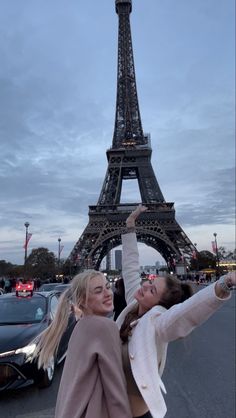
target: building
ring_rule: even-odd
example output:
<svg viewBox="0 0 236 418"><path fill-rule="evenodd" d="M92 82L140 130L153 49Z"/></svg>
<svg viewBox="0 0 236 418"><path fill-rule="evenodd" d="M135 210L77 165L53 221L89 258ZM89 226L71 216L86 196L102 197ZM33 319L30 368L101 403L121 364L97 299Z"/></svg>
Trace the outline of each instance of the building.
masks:
<svg viewBox="0 0 236 418"><path fill-rule="evenodd" d="M115 250L115 269L119 271L123 270L122 269L122 250Z"/></svg>

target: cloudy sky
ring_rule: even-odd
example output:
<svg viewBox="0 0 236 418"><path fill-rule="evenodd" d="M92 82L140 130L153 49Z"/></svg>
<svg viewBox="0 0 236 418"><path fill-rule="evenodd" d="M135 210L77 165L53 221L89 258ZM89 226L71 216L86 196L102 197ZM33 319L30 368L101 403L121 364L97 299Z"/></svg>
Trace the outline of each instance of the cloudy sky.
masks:
<svg viewBox="0 0 236 418"><path fill-rule="evenodd" d="M0 204L0 258L15 263L23 263L24 251L25 221L30 223L29 232L33 233L28 251L43 245L57 254L59 236L64 246L62 257L68 256L74 245L88 223L88 206L97 202L107 168L106 149L111 147L115 114L118 22L114 0L0 0ZM234 176L235 154L234 141L235 85L234 49L235 21L234 0L133 0L131 23L139 102L144 132L151 133L152 147L152 164L166 201L175 202L176 218L193 243L197 242L197 248L211 250L212 233L217 232L218 245L232 250L235 246ZM141 263L152 263L158 259L157 253L143 245L141 249ZM123 190L122 199L135 202L140 200L135 185Z"/></svg>

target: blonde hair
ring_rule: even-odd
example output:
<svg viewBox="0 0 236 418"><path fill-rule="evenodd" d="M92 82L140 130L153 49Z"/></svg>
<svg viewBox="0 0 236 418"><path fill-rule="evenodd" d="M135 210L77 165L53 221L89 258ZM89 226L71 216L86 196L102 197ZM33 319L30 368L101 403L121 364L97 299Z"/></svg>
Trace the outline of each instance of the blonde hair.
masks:
<svg viewBox="0 0 236 418"><path fill-rule="evenodd" d="M90 269L76 275L71 282L69 288L61 295L55 317L49 327L40 335L39 339L36 339L36 348L33 357L33 359L37 358L38 368L42 367L46 369L51 358L56 355L61 338L67 327L70 314L71 314L71 307L74 306L83 312L86 310L88 298L90 280L98 276L105 277L101 272Z"/></svg>

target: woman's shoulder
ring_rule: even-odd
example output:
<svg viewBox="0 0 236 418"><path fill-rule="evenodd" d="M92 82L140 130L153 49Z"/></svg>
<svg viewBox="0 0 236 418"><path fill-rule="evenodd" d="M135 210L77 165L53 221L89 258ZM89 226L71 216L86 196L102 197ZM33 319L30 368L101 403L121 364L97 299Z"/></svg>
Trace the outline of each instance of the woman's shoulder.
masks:
<svg viewBox="0 0 236 418"><path fill-rule="evenodd" d="M91 339L93 342L95 351L97 350L98 352L104 349L104 345L110 344L111 346L119 344L120 339L119 334L119 330L117 324L113 320L109 318L96 315L90 315L83 317L80 321L80 327L78 327L78 335L83 335L86 340Z"/></svg>
<svg viewBox="0 0 236 418"><path fill-rule="evenodd" d="M164 307L160 305L157 305L153 307L143 315L140 319L141 320L144 322L150 320L150 319L154 319L167 311L168 310Z"/></svg>
<svg viewBox="0 0 236 418"><path fill-rule="evenodd" d="M111 319L107 317L96 315L89 315L82 317L79 322L80 327L89 328L90 331L93 328L97 330L101 329L108 329L112 330L113 329L117 329L117 326L115 322Z"/></svg>

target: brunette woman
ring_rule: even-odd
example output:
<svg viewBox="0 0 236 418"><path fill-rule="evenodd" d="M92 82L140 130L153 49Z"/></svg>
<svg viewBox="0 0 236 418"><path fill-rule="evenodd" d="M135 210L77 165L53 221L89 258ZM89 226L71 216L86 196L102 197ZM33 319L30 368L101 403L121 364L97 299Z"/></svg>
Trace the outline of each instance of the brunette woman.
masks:
<svg viewBox="0 0 236 418"><path fill-rule="evenodd" d="M117 320L123 345L123 365L127 381L127 389L132 411L133 417L146 418L150 417L157 418L163 418L166 413L166 407L162 392L166 393L161 377L165 366L168 342L184 337L205 321L230 298L230 293L236 283L236 277L235 272L222 277L218 281L193 295L192 288L187 284L183 284L175 278L169 275L157 278L150 282L145 282L140 287L139 266L139 258L135 228L135 221L142 212L147 211L146 207L140 205L126 220L127 233L122 236L122 258L123 268L122 275L124 279L127 306L121 313Z"/></svg>

